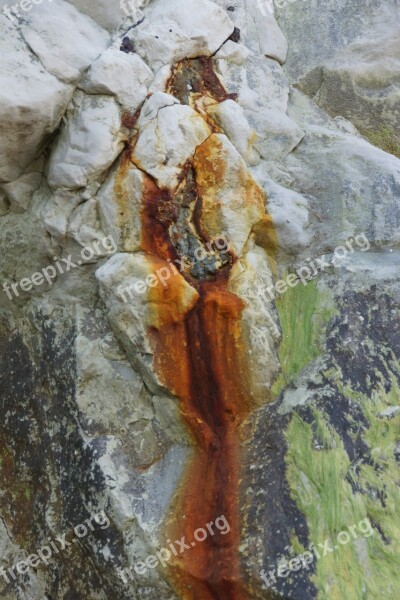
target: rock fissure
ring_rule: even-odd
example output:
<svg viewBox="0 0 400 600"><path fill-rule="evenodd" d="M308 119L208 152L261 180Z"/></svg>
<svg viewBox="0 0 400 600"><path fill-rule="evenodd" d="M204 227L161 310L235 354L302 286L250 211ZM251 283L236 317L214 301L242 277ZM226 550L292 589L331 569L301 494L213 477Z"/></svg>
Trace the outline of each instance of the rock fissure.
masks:
<svg viewBox="0 0 400 600"><path fill-rule="evenodd" d="M229 280L238 257L231 248L220 254L213 247L214 266L196 272L184 270L183 277L189 286L196 291L193 301L185 304L180 295L187 293L178 278L167 287L159 286L149 290L149 302L154 313L148 334L154 358L154 367L162 384L180 400L182 417L186 423L194 443L193 456L188 465L166 526L166 536L191 539L196 529L214 521L222 515L227 519L230 529L226 536L216 533L172 561L169 568L171 580L183 597L193 600L243 600L249 597L244 585L239 559L240 521L238 501L240 437L239 427L254 404L250 391L251 379L245 347L242 319L246 303L229 289ZM203 203L198 183L201 170L202 190L213 187L226 170L224 148L211 134L206 139L199 155L198 146L182 168L174 191L159 187L156 178L151 176L144 187L141 224L141 250L147 254L155 272L159 265L183 260L188 243L199 248L210 241L209 223L202 224ZM168 90L177 94L178 98L188 104L192 104L193 96L182 94L182 90L192 88L197 99L207 96L218 102L228 97L213 71L210 60L202 58L183 62L174 67ZM257 193L249 189L249 203L258 202ZM137 167L147 173L145 163ZM274 230L269 222L270 234Z"/></svg>

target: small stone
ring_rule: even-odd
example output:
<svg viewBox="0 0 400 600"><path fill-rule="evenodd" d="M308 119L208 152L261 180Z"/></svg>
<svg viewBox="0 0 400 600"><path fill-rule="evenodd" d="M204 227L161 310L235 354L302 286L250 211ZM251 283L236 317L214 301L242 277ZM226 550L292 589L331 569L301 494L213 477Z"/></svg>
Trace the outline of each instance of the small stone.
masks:
<svg viewBox="0 0 400 600"><path fill-rule="evenodd" d="M126 52L126 53L135 52L135 48L133 43L130 39L129 37L125 36L122 41L122 43L120 47L120 50Z"/></svg>
<svg viewBox="0 0 400 600"><path fill-rule="evenodd" d="M238 43L239 42L241 38L240 29L237 27L235 27L233 32L229 38L227 38L236 43Z"/></svg>

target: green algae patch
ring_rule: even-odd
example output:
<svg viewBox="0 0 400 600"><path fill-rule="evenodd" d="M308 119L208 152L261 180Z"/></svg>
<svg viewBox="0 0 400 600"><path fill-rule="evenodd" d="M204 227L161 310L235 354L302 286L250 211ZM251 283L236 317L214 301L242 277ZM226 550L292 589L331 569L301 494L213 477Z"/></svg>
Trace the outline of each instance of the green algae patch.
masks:
<svg viewBox="0 0 400 600"><path fill-rule="evenodd" d="M276 306L279 314L282 331L282 339L279 349L279 358L282 371L272 388L273 397L277 397L284 388L291 383L299 372L321 353L321 348L318 342L324 325L335 313L332 303L326 294L319 292L316 280L312 280L305 286L301 283L294 288L289 287L285 293L276 300Z"/></svg>
<svg viewBox="0 0 400 600"><path fill-rule="evenodd" d="M286 461L287 476L292 497L307 519L310 542L320 550L321 558L314 563L315 572L312 579L318 590L318 598L322 600L368 600L372 598L400 598L400 579L398 575L398 567L400 560L400 525L398 517L400 513L400 466L396 459L395 449L400 437L400 416L395 411L391 419L380 415L389 408L399 405L400 392L397 380L393 377L389 392L379 385L370 398L336 382L345 396L359 405L368 423L359 433L368 450L356 462L351 462L339 434L333 429L323 411L316 408L312 409L313 422L309 423L297 413L293 414L285 435L288 446ZM373 535L362 534L357 525L366 518L373 525ZM319 547L326 539L330 539L330 546L338 548L322 557L323 551ZM350 541L342 545L336 540L340 531L350 531ZM357 538L351 532L352 525Z"/></svg>
<svg viewBox="0 0 400 600"><path fill-rule="evenodd" d="M362 131L362 135L371 143L375 146L380 148L386 152L392 154L400 159L400 140L398 136L393 130L388 127L383 127L378 130L372 130L366 129Z"/></svg>

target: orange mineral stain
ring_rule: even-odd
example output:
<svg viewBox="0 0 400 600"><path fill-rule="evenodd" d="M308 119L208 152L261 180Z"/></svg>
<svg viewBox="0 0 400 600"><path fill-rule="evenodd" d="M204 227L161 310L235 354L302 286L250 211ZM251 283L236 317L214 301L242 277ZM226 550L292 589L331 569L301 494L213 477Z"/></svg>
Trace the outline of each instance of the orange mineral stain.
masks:
<svg viewBox="0 0 400 600"><path fill-rule="evenodd" d="M217 274L203 279L195 279L187 269L181 272L171 266L179 257L170 237L170 227L178 217L181 206L168 190L159 189L152 178L146 176L142 197L141 234L141 248L153 264L153 272L168 266L171 274L166 286L157 285L149 289L149 335L154 355L154 368L162 384L179 398L182 416L193 438L193 454L177 493L172 514L166 527L165 546L184 537L189 548L169 560L168 575L179 597L186 600L246 600L250 597L245 587L241 572L239 549L241 529L239 510L240 450L239 426L252 408L251 380L241 323L244 302L227 289L232 263L221 267ZM198 196L192 216L192 226L199 240L208 242L214 233L219 234L219 203L215 201L215 191L226 173L218 140L214 138L197 150L195 158L182 172L191 168L196 172L196 181L190 193ZM174 68L168 90L185 103L194 105L205 96L217 103L229 97L212 70L210 60L202 58L183 61ZM243 201L260 221L254 233L267 248L273 240L273 228L269 218L264 216L264 195L247 172L243 171L243 188L247 190ZM201 527L207 533L204 541L196 540L193 533ZM214 523L222 515L229 526L220 531ZM123 185L118 186L122 214L124 209ZM126 165L124 161L119 177L123 179Z"/></svg>
<svg viewBox="0 0 400 600"><path fill-rule="evenodd" d="M153 316L150 337L154 353L154 367L162 383L180 399L182 416L188 426L194 441L195 451L180 487L166 536L173 541L185 536L187 542L196 544L170 560L169 575L180 597L192 600L243 600L248 597L241 580L239 560L240 524L238 502L239 460L239 436L238 427L249 411L249 380L241 329L241 315L245 303L227 289L230 268L229 264L208 280L196 280L187 273L174 272L166 287L158 285L149 290L149 300ZM170 264L178 257L169 237L168 230L177 210L172 197L149 180L144 199L142 218L142 247L153 262L155 271L162 265ZM231 530L224 535L213 525L213 536L207 526L223 514ZM193 533L199 528L204 528L208 535L204 541L196 541ZM188 302L188 290L198 290Z"/></svg>

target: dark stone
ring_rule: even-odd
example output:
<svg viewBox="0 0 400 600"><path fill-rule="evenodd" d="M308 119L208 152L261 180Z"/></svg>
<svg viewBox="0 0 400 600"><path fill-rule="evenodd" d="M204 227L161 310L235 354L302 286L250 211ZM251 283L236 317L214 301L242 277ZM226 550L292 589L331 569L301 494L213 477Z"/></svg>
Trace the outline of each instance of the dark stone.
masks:
<svg viewBox="0 0 400 600"><path fill-rule="evenodd" d="M129 37L125 36L122 41L120 48L120 50L126 53L133 53L135 52L135 48L134 44L130 39Z"/></svg>
<svg viewBox="0 0 400 600"><path fill-rule="evenodd" d="M0 321L0 378L2 382L0 404L3 417L0 426L0 476L2 483L0 512L12 539L27 555L64 533L69 542L73 536L73 528L91 515L87 505L96 506L98 497L105 493L106 486L92 447L83 441L79 426L79 416L75 399L76 389L75 344L76 332L73 320L68 318L57 322L36 313L33 324L21 323L19 330L11 330L5 322ZM93 549L108 546L117 565L126 560L121 535L112 523L107 529L96 528L79 543L53 555L47 569L43 570L47 598L82 600L105 594L108 598L116 594L123 600L128 600L131 596L117 575L113 565ZM8 584L4 598L13 598L21 583L21 578ZM46 516L50 511L52 518L51 526Z"/></svg>
<svg viewBox="0 0 400 600"><path fill-rule="evenodd" d="M240 41L241 37L240 29L237 27L235 27L233 32L229 38L227 38L233 41L233 42L237 43Z"/></svg>

